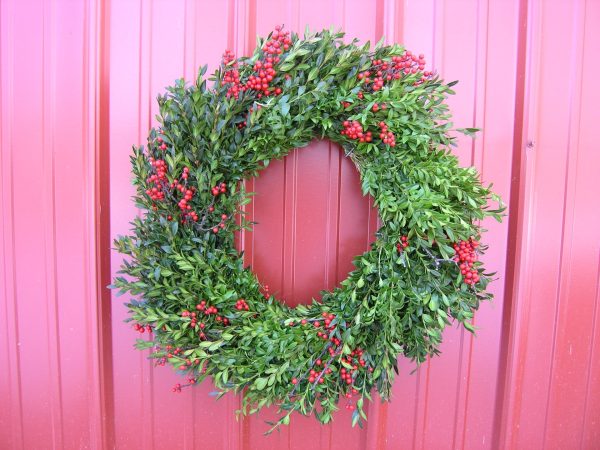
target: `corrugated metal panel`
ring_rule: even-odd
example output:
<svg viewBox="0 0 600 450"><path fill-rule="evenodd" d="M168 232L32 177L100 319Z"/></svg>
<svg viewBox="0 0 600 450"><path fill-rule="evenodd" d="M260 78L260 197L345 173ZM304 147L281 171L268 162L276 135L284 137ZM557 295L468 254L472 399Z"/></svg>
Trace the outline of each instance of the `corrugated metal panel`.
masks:
<svg viewBox="0 0 600 450"><path fill-rule="evenodd" d="M595 79L600 51L600 4L592 0L420 1L231 0L220 2L141 0L71 2L66 0L2 0L0 7L0 187L2 251L0 278L0 362L6 370L0 371L0 447L5 448L269 448L600 448L599 262L600 234L597 113L600 91ZM270 437L261 436L272 410L237 422L233 412L240 403L233 395L215 403L208 384L176 396L169 389L179 378L167 369L155 369L131 344L135 336L122 321L127 315L120 298L112 302L104 287L122 258L110 251L110 238L127 232L132 215L129 152L132 143L143 143L156 111L155 96L180 76L193 80L197 67L207 62L212 71L226 47L245 55L253 49L256 34L265 34L278 22L298 31L335 26L363 40L377 40L383 35L429 57L430 64L448 80L460 79L451 105L458 125L484 128L477 141L461 138L458 154L463 163L475 165L509 203L509 220L503 224L488 223L486 266L498 272L500 280L492 286L498 300L483 306L476 316L477 338L456 329L447 330L442 354L411 375L412 365L403 359L391 404L369 404L370 420L364 430L350 428L348 414L341 410L332 426L321 427L312 419L296 417L291 426ZM248 210L259 226L240 238L247 260L258 276L291 303L301 302L341 281L349 270L351 258L365 249L378 223L369 200L361 197L356 171L336 146L322 141L292 154L247 183L258 194Z"/></svg>
<svg viewBox="0 0 600 450"><path fill-rule="evenodd" d="M2 192L0 197L2 246L0 278L1 306L0 311L0 356L2 367L0 371L0 448L77 448L82 445L101 446L103 442L99 329L101 322L97 300L95 175L96 165L96 87L98 18L96 2L64 2L2 1L0 5L1 129L0 167Z"/></svg>
<svg viewBox="0 0 600 450"><path fill-rule="evenodd" d="M592 1L554 2L532 2L526 12L528 65L525 69L524 116L520 201L522 219L515 230L518 243L515 265L514 310L511 318L510 355L504 444L508 447L529 448L598 448L600 444L599 418L600 414L598 356L599 295L598 286L600 243L600 214L598 210L599 181L596 170L600 162L597 104L600 99L600 90L594 75L599 69L597 56L600 51L600 3Z"/></svg>

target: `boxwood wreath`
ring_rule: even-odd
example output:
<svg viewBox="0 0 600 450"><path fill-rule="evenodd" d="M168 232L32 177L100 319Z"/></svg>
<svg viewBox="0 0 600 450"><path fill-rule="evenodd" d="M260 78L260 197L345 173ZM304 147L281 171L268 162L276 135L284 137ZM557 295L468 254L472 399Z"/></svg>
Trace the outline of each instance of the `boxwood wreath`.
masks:
<svg viewBox="0 0 600 450"><path fill-rule="evenodd" d="M265 39L260 39L251 58L236 58L227 51L208 88L203 67L194 86L179 81L159 98L159 128L150 130L147 147L134 147L131 159L137 192L134 203L144 212L134 219L132 234L115 240L116 249L127 256L112 287L134 296L128 305L135 330L152 335L151 339L138 339L137 348L149 350L157 365L171 365L188 379L172 388L177 392L210 377L221 395L229 391L242 394L242 414L253 413L268 405L277 405L281 417L272 428L288 423L294 410L327 424L340 404L351 410L353 425L366 419L364 402L375 388L383 400L389 399L399 354L420 363L430 355L438 354L444 328L454 319L471 332L473 313L482 301L492 298L485 290L491 275L485 273L477 257L482 253L480 221L488 215L500 219L502 208L490 209L490 200L499 201L489 188L482 186L475 168L461 168L450 150L456 141L445 100L454 91L435 74L425 70L425 59L396 45L359 46L356 40L344 44L343 33L324 31L301 38L278 27ZM243 181L258 174L271 160L283 158L290 150L308 145L314 139L328 139L340 145L359 171L363 194L373 196L382 224L369 251L354 259L355 268L336 290L322 293L322 300L292 308L280 303L243 263L242 256L235 248L234 233L252 226L244 219L243 205L250 202ZM474 129L456 130L471 135Z"/></svg>

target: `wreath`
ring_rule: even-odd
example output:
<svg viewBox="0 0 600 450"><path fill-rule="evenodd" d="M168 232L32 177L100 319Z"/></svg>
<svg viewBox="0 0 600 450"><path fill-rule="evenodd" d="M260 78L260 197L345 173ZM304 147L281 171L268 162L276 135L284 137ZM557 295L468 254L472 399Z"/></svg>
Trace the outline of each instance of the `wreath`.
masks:
<svg viewBox="0 0 600 450"><path fill-rule="evenodd" d="M362 407L375 388L383 399L389 399L399 354L419 363L438 353L444 328L454 320L473 332L470 320L481 301L492 298L485 290L492 274L486 274L477 258L483 251L480 221L490 215L500 220L502 207L491 209L489 200L500 200L481 182L475 168L461 168L449 149L456 144L453 130L471 134L475 129L452 130L446 99L454 91L434 73L425 70L424 55L415 55L398 45L343 43L343 34L325 30L302 38L278 27L259 44L250 58L236 58L227 51L208 88L203 66L193 86L179 80L159 98L159 127L150 131L146 148L134 147L131 159L137 193L134 200L143 213L132 221L132 235L116 238L116 248L127 256L112 287L133 295L128 305L135 330L152 335L151 339L138 339L137 348L147 349L157 365L171 365L188 379L172 388L177 392L210 376L220 396L229 391L243 394L241 413L248 414L276 404L281 415L273 427L289 423L291 413L312 414L325 424L341 404L353 411L353 425L367 418ZM252 226L244 217L244 206L250 200L243 181L258 174L273 159L279 159L316 138L330 140L340 145L359 171L363 194L373 196L382 224L369 251L354 259L355 269L332 292L324 292L321 300L292 308L280 303L243 263L242 256L235 248L234 233Z"/></svg>

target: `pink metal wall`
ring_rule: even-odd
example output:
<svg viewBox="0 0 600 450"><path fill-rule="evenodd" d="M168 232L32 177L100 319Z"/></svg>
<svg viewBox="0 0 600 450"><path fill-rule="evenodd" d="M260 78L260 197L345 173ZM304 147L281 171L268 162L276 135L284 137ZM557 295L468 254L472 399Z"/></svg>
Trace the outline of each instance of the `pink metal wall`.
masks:
<svg viewBox="0 0 600 450"><path fill-rule="evenodd" d="M0 8L0 388L0 448L304 448L391 449L418 448L600 448L600 239L599 114L600 2L593 0L414 1L370 0L236 0L205 2L189 0L0 0ZM351 429L346 411L340 411L333 426L320 426L312 419L297 417L279 435L261 436L272 410L237 422L233 413L240 401L231 395L215 403L208 384L175 396L169 389L178 377L167 369L155 369L132 345L135 335L123 322L126 310L105 288L122 257L110 251L110 239L127 231L133 214L128 156L132 144L143 143L156 111L155 96L180 76L193 80L197 67L207 62L212 71L226 47L246 55L254 45L256 34L265 34L279 22L296 31L334 26L343 28L350 37L405 43L411 50L428 55L429 64L448 80L460 79L451 105L458 125L484 128L477 141L461 138L458 153L462 163L475 165L510 206L504 224L488 223L486 265L500 276L492 288L498 298L476 313L477 339L457 328L446 331L442 355L410 374L414 366L402 359L391 404L371 403L366 429ZM361 197L356 171L335 146L323 141L293 153L248 183L257 195L248 212L260 224L240 241L257 275L291 303L301 302L340 281L351 267L351 258L365 249L378 223L368 199Z"/></svg>

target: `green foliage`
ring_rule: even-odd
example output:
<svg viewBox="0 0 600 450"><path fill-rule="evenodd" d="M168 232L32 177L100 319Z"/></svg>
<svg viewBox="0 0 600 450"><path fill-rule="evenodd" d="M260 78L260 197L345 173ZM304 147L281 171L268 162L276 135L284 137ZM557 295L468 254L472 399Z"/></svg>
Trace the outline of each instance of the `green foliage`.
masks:
<svg viewBox="0 0 600 450"><path fill-rule="evenodd" d="M243 413L252 413L275 403L284 415L273 427L289 422L290 413L315 414L322 423L330 422L343 394L358 396L353 424L364 420L363 402L375 387L383 399L389 399L399 354L420 363L439 352L443 329L455 319L472 332L471 320L481 301L492 297L484 291L491 277L475 262L481 281L467 287L454 260L453 243L481 236L480 221L489 215L499 219L502 209L488 209L493 193L482 185L474 168L461 168L451 152L450 117L445 101L452 87L434 75L419 84L420 74L409 74L388 82L380 91L367 90L356 74L370 68L375 58L386 61L405 52L401 46L361 47L342 43L342 34L325 31L300 39L293 34L291 47L281 55L273 85L282 87L282 95L259 98L248 90L235 99L227 97L226 65L213 74L210 90L201 74L193 86L179 81L158 99L160 128L151 130L147 148L135 148L131 159L136 187L135 203L144 213L133 221L132 234L115 240L116 248L127 257L113 287L134 297L128 305L133 322L153 330L152 340L138 342L138 349L152 348L150 356L199 381L209 376L221 392L232 391L243 394ZM234 232L247 226L240 207L249 201L241 181L257 174L270 160L282 158L293 148L306 146L313 138L328 139L341 145L360 171L363 193L374 197L383 224L371 249L355 259L355 268L335 291L325 293L321 301L292 309L265 295L253 274L242 263L242 256L234 249ZM361 143L340 134L345 120L358 121L365 130L377 131L382 120L395 135L396 147L392 148L377 139ZM152 200L146 191L152 186L147 179L157 172L149 157L166 161L165 200ZM197 222L183 217L177 204L181 196L171 183L197 189L189 204L198 215ZM353 369L346 359L359 348L365 364L354 371L351 386L340 377L343 368ZM265 56L260 46L250 58L238 60L241 79L250 76L253 63ZM320 372L325 366L333 372L309 383L311 369ZM208 316L196 307L203 300L219 312ZM313 326L324 314L334 317L327 328ZM228 192L214 197L211 188L227 182ZM396 246L401 235L408 236L409 246L399 252ZM248 311L235 308L239 298L247 301ZM371 105L384 102L388 108L374 112ZM180 178L186 167L190 171L187 179ZM182 312L197 313L197 321ZM317 330L327 334L325 339L317 336ZM159 137L168 149L161 150Z"/></svg>

